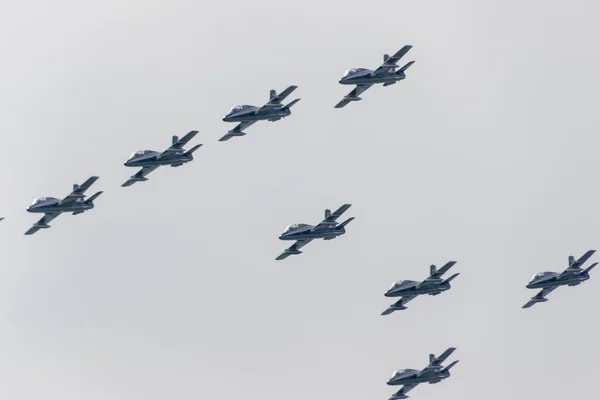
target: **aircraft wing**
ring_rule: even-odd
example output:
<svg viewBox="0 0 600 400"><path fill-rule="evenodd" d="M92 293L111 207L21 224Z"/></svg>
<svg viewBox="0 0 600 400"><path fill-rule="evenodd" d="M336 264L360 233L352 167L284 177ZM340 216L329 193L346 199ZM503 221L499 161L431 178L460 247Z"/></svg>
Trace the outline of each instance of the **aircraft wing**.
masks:
<svg viewBox="0 0 600 400"><path fill-rule="evenodd" d="M177 139L169 148L159 155L158 154L157 159L161 158L170 153L173 153L182 151L184 146L197 134L198 134L198 131L191 131L181 138Z"/></svg>
<svg viewBox="0 0 600 400"><path fill-rule="evenodd" d="M553 286L555 287L545 288L543 289L537 294L528 301L522 308L529 308L533 306L535 304L539 302L544 302L548 300L544 297L546 296L557 288L559 286Z"/></svg>
<svg viewBox="0 0 600 400"><path fill-rule="evenodd" d="M301 248L312 241L314 239L302 239L304 240L300 240L296 241L293 245L288 248L281 254L275 259L277 260L281 260L285 259L291 255L298 254L302 253L298 250Z"/></svg>
<svg viewBox="0 0 600 400"><path fill-rule="evenodd" d="M431 274L429 278L435 279L439 279L440 278L452 267L456 264L456 261L451 261L447 263L442 267L432 274Z"/></svg>
<svg viewBox="0 0 600 400"><path fill-rule="evenodd" d="M453 347L450 347L439 356L433 359L429 364L429 365L422 370L418 373L419 376L422 375L427 372L434 370L440 370L442 363L457 349Z"/></svg>
<svg viewBox="0 0 600 400"><path fill-rule="evenodd" d="M406 45L397 52L392 56L391 56L382 64L375 70L371 74L371 76L376 76L380 74L385 73L393 69L398 67L397 62L413 47L410 45Z"/></svg>
<svg viewBox="0 0 600 400"><path fill-rule="evenodd" d="M408 384L402 385L404 386L389 399L391 400L404 399L408 398L407 393L413 389L418 385L418 383L414 383L412 384Z"/></svg>
<svg viewBox="0 0 600 400"><path fill-rule="evenodd" d="M404 309L405 305L412 300L418 296L415 295L408 295L400 298L396 303L392 304L389 308L384 311L383 311L381 315L388 315L395 311L396 310L400 309Z"/></svg>
<svg viewBox="0 0 600 400"><path fill-rule="evenodd" d="M336 224L336 220L346 211L351 207L351 204L345 204L332 213L321 222L310 230L313 232L316 232Z"/></svg>
<svg viewBox="0 0 600 400"><path fill-rule="evenodd" d="M363 85L358 85L335 106L335 108L342 108L346 106L348 104L353 101L360 100L358 96L368 89L373 85L371 84L361 84Z"/></svg>
<svg viewBox="0 0 600 400"><path fill-rule="evenodd" d="M243 130L252 125L258 121L244 121L239 124L233 129L227 132L227 134L220 138L219 141L226 141L236 136L243 136L247 134L243 131Z"/></svg>
<svg viewBox="0 0 600 400"><path fill-rule="evenodd" d="M564 271L559 275L558 274L557 279L563 278L572 274L581 272L580 270L583 265L595 252L595 250L588 250L587 252L572 264Z"/></svg>
<svg viewBox="0 0 600 400"><path fill-rule="evenodd" d="M128 180L120 186L124 187L128 187L139 181L144 181L148 179L144 177L147 175L151 172L158 168L158 165L154 165L152 166L144 167L140 170Z"/></svg>
<svg viewBox="0 0 600 400"><path fill-rule="evenodd" d="M78 199L84 198L85 196L84 194L92 185L98 178L97 176L92 176L85 181L82 185L74 185L74 189L69 195L59 202L60 205L70 204L71 203Z"/></svg>
<svg viewBox="0 0 600 400"><path fill-rule="evenodd" d="M283 91L272 98L270 100L267 104L267 106L272 105L278 105L290 95L293 91L297 89L297 86L293 85L287 88Z"/></svg>
<svg viewBox="0 0 600 400"><path fill-rule="evenodd" d="M58 216L61 214L59 213L54 213L50 214L46 214L28 230L25 234L26 235L31 235L35 233L39 230L45 228L49 228L51 227L47 224L50 222Z"/></svg>

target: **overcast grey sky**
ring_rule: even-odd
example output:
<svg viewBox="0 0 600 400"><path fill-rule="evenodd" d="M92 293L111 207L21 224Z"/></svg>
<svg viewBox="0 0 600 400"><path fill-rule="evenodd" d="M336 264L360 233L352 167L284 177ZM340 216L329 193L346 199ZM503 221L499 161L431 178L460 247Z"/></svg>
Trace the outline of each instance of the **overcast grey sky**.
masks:
<svg viewBox="0 0 600 400"><path fill-rule="evenodd" d="M535 293L524 286L536 271L566 269L567 257L600 247L598 235L600 193L597 176L600 70L598 6L590 1L387 1L372 3L329 1L90 1L3 1L0 14L1 73L0 170L3 193L0 199L1 276L0 281L0 399L145 400L212 398L385 400L398 389L384 384L395 369L425 367L428 355L456 345L454 376L438 385L423 385L411 392L411 398L461 400L594 398L598 372L600 275L576 288L562 288L549 295L549 302L525 311L519 308ZM384 53L394 53L406 43L414 46L404 61L416 60L405 81L388 88L374 87L362 96L364 100L337 111L333 106L350 90L336 82L348 67L378 67ZM101 176L93 189L105 191L89 214L56 218L53 228L30 237L22 235L38 217L24 210L37 196L63 196L91 175ZM126 189L119 186L135 171L122 165L135 149L164 149L172 137L199 129L193 144L204 143L192 164L155 171L147 182ZM248 135L222 144L216 140L234 126L220 120L234 104L263 104L272 88L279 91L292 84L300 86L294 94L302 98L288 119L248 127ZM354 204L346 215L356 217L342 239L310 243L303 254L278 263L273 259L288 245L276 239L287 224L320 222L324 210L347 202ZM378 314L392 302L382 294L397 279L424 279L431 263L440 265L456 259L454 289L440 296L415 299L406 311L383 317Z"/></svg>

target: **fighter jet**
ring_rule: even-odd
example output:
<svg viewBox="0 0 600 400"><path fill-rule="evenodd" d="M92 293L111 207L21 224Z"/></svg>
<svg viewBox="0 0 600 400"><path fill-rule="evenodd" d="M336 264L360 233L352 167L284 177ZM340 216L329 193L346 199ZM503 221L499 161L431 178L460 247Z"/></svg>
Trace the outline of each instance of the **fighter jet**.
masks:
<svg viewBox="0 0 600 400"><path fill-rule="evenodd" d="M333 213L328 209L325 210L325 219L316 226L305 224L295 224L288 226L285 230L279 237L280 240L296 240L296 242L275 259L282 260L292 255L296 255L302 253L299 249L315 239L331 240L346 233L345 226L352 221L354 217L348 219L339 225L336 221L347 209L351 207L351 204L345 204Z"/></svg>
<svg viewBox="0 0 600 400"><path fill-rule="evenodd" d="M451 288L450 282L460 274L457 273L444 280L441 279L442 275L448 271L457 261L450 261L437 271L435 264L430 266L430 276L422 282L418 282L409 280L399 281L395 282L385 294L386 297L401 297L398 301L385 310L381 315L387 315L397 310L406 310L405 305L417 296L428 294L434 296L439 294Z"/></svg>
<svg viewBox="0 0 600 400"><path fill-rule="evenodd" d="M393 375L387 382L388 385L404 385L400 390L391 396L390 400L404 399L408 399L407 393L421 383L426 383L435 384L450 376L450 369L460 361L456 360L444 368L441 364L457 349L451 346L437 359L433 353L429 355L430 364L420 371L412 369L407 369L395 371Z"/></svg>
<svg viewBox="0 0 600 400"><path fill-rule="evenodd" d="M401 68L397 70L398 67L397 62L413 47L410 45L406 45L392 56L385 54L383 64L373 71L365 68L354 68L345 72L344 76L340 79L339 83L345 85L356 85L356 87L337 104L334 108L341 108L353 101L363 100L358 96L375 84L383 83L383 86L390 86L401 80L406 78L405 72L415 61L409 62Z"/></svg>
<svg viewBox="0 0 600 400"><path fill-rule="evenodd" d="M270 90L270 101L261 107L246 105L240 105L233 107L223 119L224 122L241 122L237 126L222 137L218 141L226 141L235 136L243 136L247 134L243 130L260 120L276 121L291 114L291 107L299 101L299 98L292 101L285 106L280 103L295 90L298 86L290 86L278 95L275 90Z"/></svg>
<svg viewBox="0 0 600 400"><path fill-rule="evenodd" d="M529 300L522 308L528 308L539 302L546 302L548 299L544 297L560 286L576 286L590 278L589 272L599 263L594 263L584 270L580 267L595 253L595 250L588 250L582 257L577 260L572 256L569 256L569 267L561 273L551 272L540 272L534 275L530 281L526 286L529 289L543 289Z"/></svg>
<svg viewBox="0 0 600 400"><path fill-rule="evenodd" d="M183 148L199 131L190 131L181 139L176 136L172 136L172 145L167 149L161 153L156 151L148 150L140 150L133 153L128 161L124 165L130 167L142 167L142 169L120 186L127 187L132 185L137 182L143 181L147 181L146 175L158 168L159 166L168 165L172 167L178 167L193 160L193 153L203 144L199 144L187 151L184 151Z"/></svg>
<svg viewBox="0 0 600 400"><path fill-rule="evenodd" d="M73 215L77 215L94 208L93 201L104 192L100 191L96 193L88 199L84 201L86 190L99 178L93 175L81 185L73 184L73 190L68 196L61 200L51 197L41 197L34 200L32 204L27 209L28 212L35 213L44 213L45 215L28 230L24 235L31 235L35 233L40 229L46 229L51 227L47 224L64 212L72 212Z"/></svg>

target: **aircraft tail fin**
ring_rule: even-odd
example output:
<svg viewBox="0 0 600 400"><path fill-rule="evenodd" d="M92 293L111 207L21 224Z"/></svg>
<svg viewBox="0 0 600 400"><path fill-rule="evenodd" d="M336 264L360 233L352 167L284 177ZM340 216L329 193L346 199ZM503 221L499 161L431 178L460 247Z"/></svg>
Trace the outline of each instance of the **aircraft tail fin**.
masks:
<svg viewBox="0 0 600 400"><path fill-rule="evenodd" d="M459 275L460 275L460 273L456 273L454 274L445 280L443 283L449 283L455 278Z"/></svg>
<svg viewBox="0 0 600 400"><path fill-rule="evenodd" d="M437 271L437 269L435 265L430 265L430 275L432 275L436 273Z"/></svg>
<svg viewBox="0 0 600 400"><path fill-rule="evenodd" d="M85 202L89 204L90 203L91 203L103 193L103 191L99 191L86 200Z"/></svg>
<svg viewBox="0 0 600 400"><path fill-rule="evenodd" d="M385 54L384 53L383 58L384 63L388 61L387 60L390 58L389 54Z"/></svg>
<svg viewBox="0 0 600 400"><path fill-rule="evenodd" d="M584 273L588 273L599 263L595 263L591 265L582 272Z"/></svg>
<svg viewBox="0 0 600 400"><path fill-rule="evenodd" d="M458 360L457 360L453 362L443 369L442 372L447 372L460 361Z"/></svg>
<svg viewBox="0 0 600 400"><path fill-rule="evenodd" d="M571 255L570 255L568 259L568 266L570 266L574 264L575 262L575 257Z"/></svg>
<svg viewBox="0 0 600 400"><path fill-rule="evenodd" d="M430 354L429 357L429 362L432 363L434 362L436 358L435 354Z"/></svg>
<svg viewBox="0 0 600 400"><path fill-rule="evenodd" d="M184 155L192 155L196 150L202 146L202 144L199 144L193 147L189 150L184 153Z"/></svg>
<svg viewBox="0 0 600 400"><path fill-rule="evenodd" d="M353 220L355 219L355 217L351 217L349 218L339 225L340 227L344 227L348 224Z"/></svg>
<svg viewBox="0 0 600 400"><path fill-rule="evenodd" d="M172 144L173 144L177 143L179 139L177 135L173 135L172 138Z"/></svg>
<svg viewBox="0 0 600 400"><path fill-rule="evenodd" d="M270 100L271 100L277 96L277 94L276 90L272 89L270 91Z"/></svg>
<svg viewBox="0 0 600 400"><path fill-rule="evenodd" d="M331 216L331 211L330 209L326 209L325 212L325 218L329 218L330 214Z"/></svg>
<svg viewBox="0 0 600 400"><path fill-rule="evenodd" d="M299 101L302 99L299 98L297 99L296 99L290 102L290 103L283 107L283 109L289 109Z"/></svg>
<svg viewBox="0 0 600 400"><path fill-rule="evenodd" d="M410 66L414 64L415 61L410 61L397 71L398 75L400 73L404 73Z"/></svg>
<svg viewBox="0 0 600 400"><path fill-rule="evenodd" d="M77 184L73 184L73 191L77 190L79 187L79 185Z"/></svg>

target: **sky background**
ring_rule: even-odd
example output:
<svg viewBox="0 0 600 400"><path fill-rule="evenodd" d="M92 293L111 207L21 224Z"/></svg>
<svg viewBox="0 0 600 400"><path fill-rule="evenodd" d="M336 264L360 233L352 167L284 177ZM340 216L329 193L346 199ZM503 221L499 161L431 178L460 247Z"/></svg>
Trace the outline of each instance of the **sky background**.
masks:
<svg viewBox="0 0 600 400"><path fill-rule="evenodd" d="M461 359L450 378L437 385L420 385L410 398L462 400L595 398L598 373L600 276L576 288L562 288L549 295L549 302L524 311L520 308L535 292L524 287L535 272L566 269L568 256L599 248L600 196L597 173L600 79L598 6L590 1L384 1L377 3L305 1L28 1L3 1L0 14L0 108L0 180L2 184L0 238L0 398L15 400L147 400L212 398L385 400L399 388L384 384L396 368L424 368L429 353L458 347L450 360ZM337 82L347 68L374 68L407 43L414 46L403 61L417 60L404 81L392 87L372 87L362 99L340 110L332 108L350 89ZM335 209L345 202L354 204L344 217L356 216L345 236L331 242L315 241L302 254L277 263L274 259L289 243L277 240L288 223L319 223L325 208ZM148 181L126 189L119 186L137 170L122 165L135 149L166 149L173 136L195 129L201 131L188 146L203 143L191 165L155 170ZM53 228L29 237L22 234L40 217L24 211L35 196L63 197L92 174L101 177L90 191L105 190L92 211L79 216L64 215L52 223ZM299 87L290 99L302 97L286 120L254 124L244 137L220 144L217 140L235 125L220 120L236 104L263 105L272 89L279 91L292 84ZM451 272L461 272L448 293L413 300L406 311L379 316L392 301L382 295L396 279L425 279L430 264L442 265L449 260L459 261Z"/></svg>

